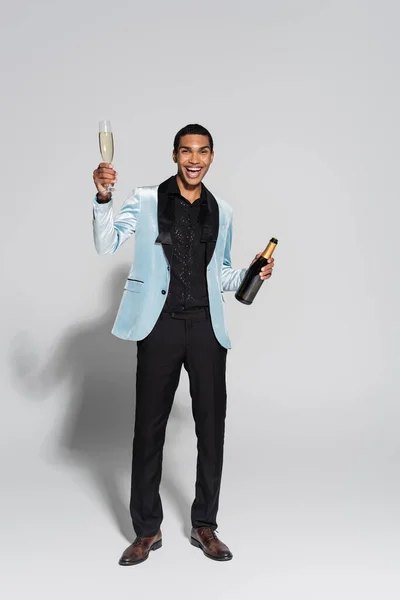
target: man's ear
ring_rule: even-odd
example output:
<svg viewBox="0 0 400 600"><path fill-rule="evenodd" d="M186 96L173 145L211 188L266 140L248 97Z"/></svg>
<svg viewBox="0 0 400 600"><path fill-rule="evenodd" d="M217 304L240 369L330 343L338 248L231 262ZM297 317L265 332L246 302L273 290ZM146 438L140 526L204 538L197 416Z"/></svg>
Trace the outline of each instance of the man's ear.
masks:
<svg viewBox="0 0 400 600"><path fill-rule="evenodd" d="M176 164L177 160L177 159L175 151L174 150L172 154L173 162L175 162Z"/></svg>
<svg viewBox="0 0 400 600"><path fill-rule="evenodd" d="M212 151L211 154L211 163L213 161L214 157L214 151Z"/></svg>

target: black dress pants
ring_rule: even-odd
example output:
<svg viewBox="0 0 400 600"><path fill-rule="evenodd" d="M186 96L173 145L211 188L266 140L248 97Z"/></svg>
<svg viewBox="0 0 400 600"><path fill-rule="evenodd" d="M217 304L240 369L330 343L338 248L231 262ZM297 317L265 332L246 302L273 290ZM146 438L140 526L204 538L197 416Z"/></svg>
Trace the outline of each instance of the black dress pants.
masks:
<svg viewBox="0 0 400 600"><path fill-rule="evenodd" d="M191 520L194 527L207 526L217 529L217 514L222 470L226 407L226 360L227 350L218 343L212 328L208 308L182 313L162 312L155 326L149 335L137 343L136 406L133 445L130 510L134 529L138 536L148 537L156 534L164 517L159 490L161 478L163 449L167 423L183 365L188 373L197 441L197 464L195 498L191 508Z"/></svg>

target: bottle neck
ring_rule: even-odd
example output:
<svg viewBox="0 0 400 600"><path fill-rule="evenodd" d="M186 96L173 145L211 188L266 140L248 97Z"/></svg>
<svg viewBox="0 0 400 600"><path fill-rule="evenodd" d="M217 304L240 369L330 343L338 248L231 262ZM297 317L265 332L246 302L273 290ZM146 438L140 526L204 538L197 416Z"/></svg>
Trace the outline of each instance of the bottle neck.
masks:
<svg viewBox="0 0 400 600"><path fill-rule="evenodd" d="M264 252L260 255L266 259L267 259L271 257L275 249L276 245L275 243L270 241L264 251Z"/></svg>

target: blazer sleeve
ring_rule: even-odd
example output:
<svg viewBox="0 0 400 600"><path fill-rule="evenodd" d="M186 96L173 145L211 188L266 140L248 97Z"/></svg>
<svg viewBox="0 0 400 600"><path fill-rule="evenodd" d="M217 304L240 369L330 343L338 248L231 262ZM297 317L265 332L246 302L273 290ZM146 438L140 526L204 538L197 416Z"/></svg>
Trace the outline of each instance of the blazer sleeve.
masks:
<svg viewBox="0 0 400 600"><path fill-rule="evenodd" d="M221 277L222 287L222 291L237 291L243 279L247 269L233 269L231 263L232 228L232 213L231 215L227 233L223 261Z"/></svg>
<svg viewBox="0 0 400 600"><path fill-rule="evenodd" d="M92 218L94 245L97 253L101 255L115 253L120 246L135 232L137 222L141 207L140 192L138 188L135 188L125 201L116 219L114 221L113 210L113 198L107 203L98 203L96 194L93 203L93 220Z"/></svg>

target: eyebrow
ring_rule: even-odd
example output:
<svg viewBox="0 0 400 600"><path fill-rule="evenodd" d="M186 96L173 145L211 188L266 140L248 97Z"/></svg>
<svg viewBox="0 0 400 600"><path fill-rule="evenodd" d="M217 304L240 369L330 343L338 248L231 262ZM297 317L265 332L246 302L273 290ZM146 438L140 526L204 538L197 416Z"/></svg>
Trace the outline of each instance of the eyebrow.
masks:
<svg viewBox="0 0 400 600"><path fill-rule="evenodd" d="M192 148L188 146L179 146L179 149L186 149L191 150ZM203 146L198 149L201 150L208 148L209 150L210 148L210 146L208 145L204 146Z"/></svg>

